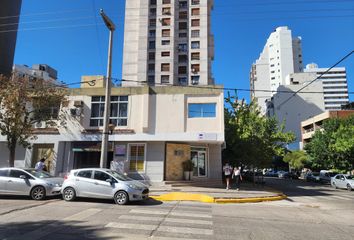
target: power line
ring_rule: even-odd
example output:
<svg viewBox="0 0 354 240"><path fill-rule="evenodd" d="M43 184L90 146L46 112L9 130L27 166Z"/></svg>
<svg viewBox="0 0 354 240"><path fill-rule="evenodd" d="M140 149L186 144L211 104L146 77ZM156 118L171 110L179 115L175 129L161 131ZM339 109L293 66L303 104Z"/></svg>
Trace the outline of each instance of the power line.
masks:
<svg viewBox="0 0 354 240"><path fill-rule="evenodd" d="M287 99L281 103L280 103L278 107L280 108L282 106L290 100L298 93L307 87L327 73L333 68L335 67L346 59L354 53L354 50L353 50L329 68L326 71L322 73L314 79L304 86L302 87L298 90L291 96Z"/></svg>
<svg viewBox="0 0 354 240"><path fill-rule="evenodd" d="M79 9L75 10L70 10L56 11L42 12L32 13L16 15L5 16L1 16L0 19L16 18L22 16L20 17L32 16L49 15L51 15L63 13L67 13L80 12L88 11L91 9Z"/></svg>

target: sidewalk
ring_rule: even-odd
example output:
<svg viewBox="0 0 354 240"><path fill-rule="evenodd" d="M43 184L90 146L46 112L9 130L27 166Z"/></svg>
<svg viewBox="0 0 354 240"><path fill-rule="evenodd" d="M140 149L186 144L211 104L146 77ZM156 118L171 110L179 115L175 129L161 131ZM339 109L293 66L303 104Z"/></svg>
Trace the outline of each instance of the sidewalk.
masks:
<svg viewBox="0 0 354 240"><path fill-rule="evenodd" d="M251 183L242 183L239 191L237 191L233 185L233 189L226 190L224 184L213 181L214 182L187 182L185 183L181 182L157 186L156 185L150 186L150 197L160 201L196 201L210 203L246 203L268 201L284 200L287 197L282 193L263 185L254 185Z"/></svg>

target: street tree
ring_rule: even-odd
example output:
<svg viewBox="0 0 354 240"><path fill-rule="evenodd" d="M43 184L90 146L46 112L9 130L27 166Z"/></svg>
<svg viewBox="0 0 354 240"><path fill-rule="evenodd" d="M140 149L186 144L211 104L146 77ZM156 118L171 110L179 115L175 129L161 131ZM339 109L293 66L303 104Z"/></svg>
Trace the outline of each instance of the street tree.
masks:
<svg viewBox="0 0 354 240"><path fill-rule="evenodd" d="M49 126L55 127L58 122L60 105L64 99L65 91L51 82L42 79L17 75L14 73L12 77L0 76L0 134L6 136L7 144L9 151L9 166L12 167L14 166L15 155L17 146L21 146L25 148L30 148L30 141L37 137L33 128L36 123L45 123Z"/></svg>
<svg viewBox="0 0 354 240"><path fill-rule="evenodd" d="M235 165L241 163L249 166L261 168L269 166L274 158L277 156L283 156L285 152L285 146L295 140L295 135L290 132L284 132L284 124L279 124L275 118L269 118L262 115L256 102L251 102L250 104L246 104L243 100L239 102L237 98L228 96L225 100L227 105L224 111L225 113L225 132L226 148L223 152L223 159Z"/></svg>
<svg viewBox="0 0 354 240"><path fill-rule="evenodd" d="M283 161L289 164L290 168L297 170L301 170L302 168L308 164L308 157L305 151L297 150L295 151L289 152L284 156Z"/></svg>

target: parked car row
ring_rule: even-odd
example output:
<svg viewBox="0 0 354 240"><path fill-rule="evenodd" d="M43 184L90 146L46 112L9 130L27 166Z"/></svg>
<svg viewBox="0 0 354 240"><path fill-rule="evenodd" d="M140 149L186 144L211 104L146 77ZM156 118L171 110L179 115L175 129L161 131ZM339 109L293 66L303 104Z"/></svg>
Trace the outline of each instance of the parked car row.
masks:
<svg viewBox="0 0 354 240"><path fill-rule="evenodd" d="M299 177L297 173L293 172L281 171L283 170L277 171L272 170L270 171L265 172L264 176L273 177L283 178L292 179L298 179Z"/></svg>
<svg viewBox="0 0 354 240"><path fill-rule="evenodd" d="M331 181L331 185L335 188L343 188L349 190L347 191L352 191L353 188L354 190L354 176L342 174L338 174L332 178Z"/></svg>
<svg viewBox="0 0 354 240"><path fill-rule="evenodd" d="M64 200L69 201L73 201L77 197L82 197L108 199L113 199L117 204L122 205L126 204L130 201L136 201L148 199L149 190L147 186L124 175L108 169L96 168L79 169L73 170L63 178L52 177L49 173L42 171L37 171L33 169L7 168L0 168L0 195L22 195L29 196L35 200L41 200L48 196L53 196L62 194Z"/></svg>

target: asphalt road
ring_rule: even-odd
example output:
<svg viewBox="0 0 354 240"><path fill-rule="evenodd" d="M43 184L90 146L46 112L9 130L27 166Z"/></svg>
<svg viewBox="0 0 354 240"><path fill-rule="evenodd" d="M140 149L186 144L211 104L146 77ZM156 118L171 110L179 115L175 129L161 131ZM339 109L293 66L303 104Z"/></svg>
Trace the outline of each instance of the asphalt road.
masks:
<svg viewBox="0 0 354 240"><path fill-rule="evenodd" d="M122 206L117 206L111 201L99 201L82 199L74 202L66 202L56 198L45 201L35 202L26 198L20 198L0 197L0 239L28 239L32 240L41 239L67 240L90 239L221 239L268 239L272 240L285 239L334 239L338 240L343 239L354 240L354 192L348 192L344 190L335 190L325 186L294 180L267 179L267 185L283 191L290 197L285 201L239 204L213 204L186 202L166 202L150 201Z"/></svg>

